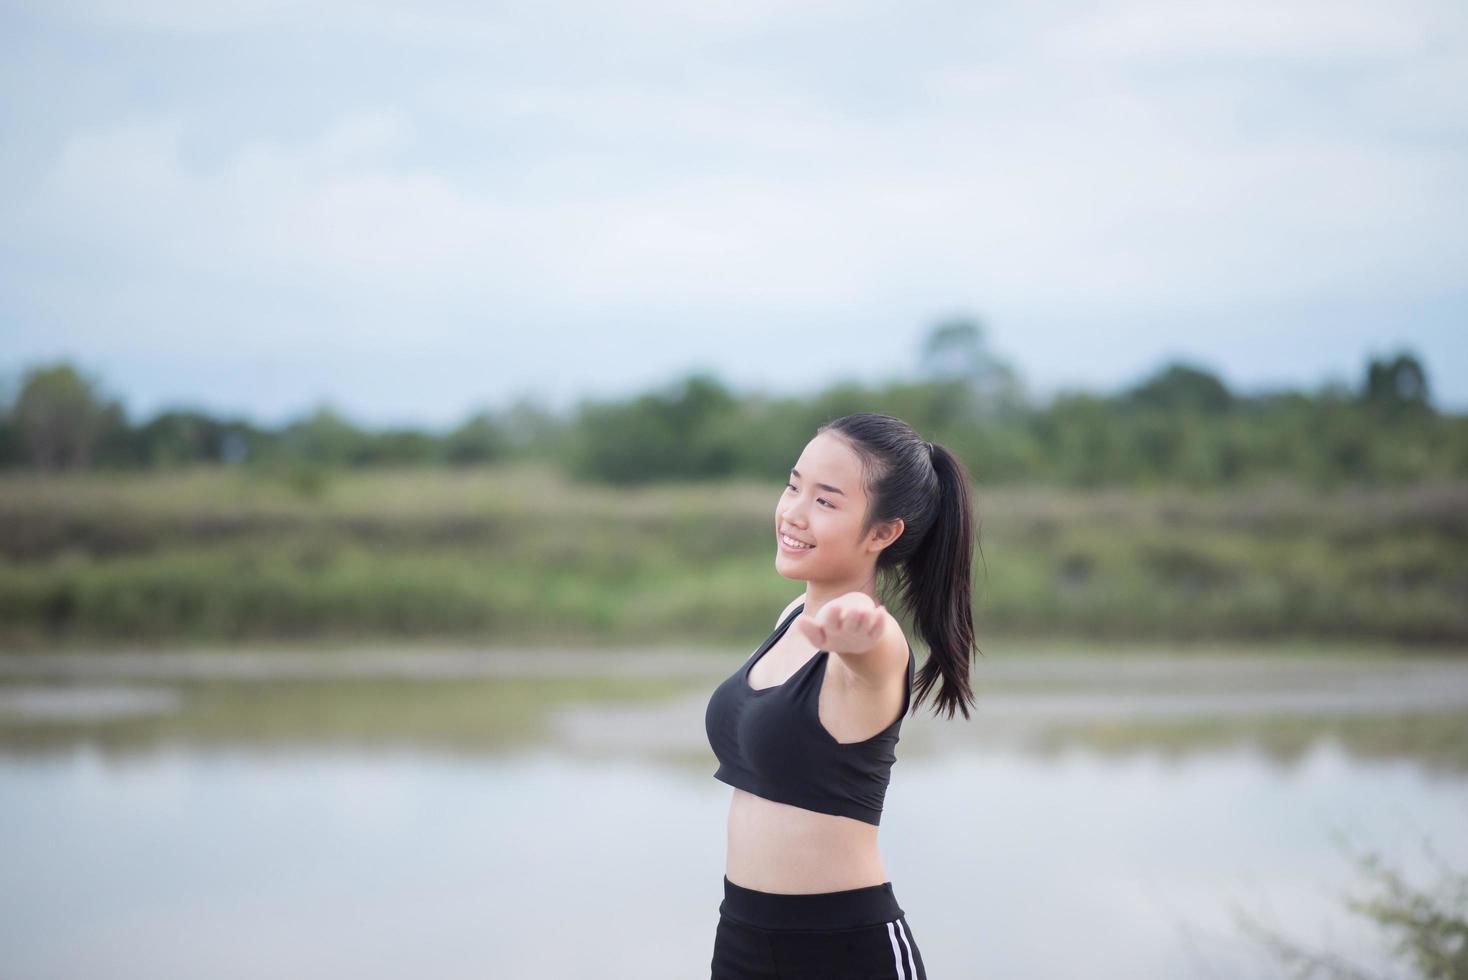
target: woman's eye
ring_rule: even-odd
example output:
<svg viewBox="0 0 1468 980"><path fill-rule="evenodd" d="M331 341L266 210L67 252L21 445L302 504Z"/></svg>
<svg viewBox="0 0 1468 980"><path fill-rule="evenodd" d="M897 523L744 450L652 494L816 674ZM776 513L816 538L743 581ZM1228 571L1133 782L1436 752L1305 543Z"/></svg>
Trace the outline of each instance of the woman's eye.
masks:
<svg viewBox="0 0 1468 980"><path fill-rule="evenodd" d="M835 509L833 504L831 504L827 498L817 498L819 503L826 505L830 509ZM786 484L787 489L795 490L796 489L792 482Z"/></svg>

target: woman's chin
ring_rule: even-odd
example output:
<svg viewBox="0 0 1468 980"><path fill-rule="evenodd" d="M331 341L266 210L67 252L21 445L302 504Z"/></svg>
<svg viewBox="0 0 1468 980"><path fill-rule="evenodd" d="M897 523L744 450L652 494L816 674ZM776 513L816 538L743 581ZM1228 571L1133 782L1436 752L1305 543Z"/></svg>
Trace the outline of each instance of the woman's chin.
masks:
<svg viewBox="0 0 1468 980"><path fill-rule="evenodd" d="M807 580L808 574L803 567L803 563L797 560L792 561L788 556L777 552L774 564L778 572L783 576L789 579L802 581Z"/></svg>

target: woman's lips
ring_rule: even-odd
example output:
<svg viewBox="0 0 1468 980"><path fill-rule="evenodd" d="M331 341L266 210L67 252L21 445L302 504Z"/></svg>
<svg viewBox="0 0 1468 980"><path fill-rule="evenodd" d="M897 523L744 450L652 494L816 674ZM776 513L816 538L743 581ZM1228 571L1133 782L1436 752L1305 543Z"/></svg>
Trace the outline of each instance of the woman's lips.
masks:
<svg viewBox="0 0 1468 980"><path fill-rule="evenodd" d="M783 552L793 555L803 555L813 550L815 546L803 547L792 547L786 543L784 535L777 531L777 541L780 548Z"/></svg>

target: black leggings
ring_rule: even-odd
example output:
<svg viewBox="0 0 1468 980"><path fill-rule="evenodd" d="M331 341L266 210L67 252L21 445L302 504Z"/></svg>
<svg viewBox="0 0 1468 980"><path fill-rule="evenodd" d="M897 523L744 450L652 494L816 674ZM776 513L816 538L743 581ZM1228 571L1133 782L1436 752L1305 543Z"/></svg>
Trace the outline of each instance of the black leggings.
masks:
<svg viewBox="0 0 1468 980"><path fill-rule="evenodd" d="M787 894L764 892L737 885L724 876L724 888L711 965L711 980L902 980L927 980L922 958L889 882L853 889L819 893Z"/></svg>

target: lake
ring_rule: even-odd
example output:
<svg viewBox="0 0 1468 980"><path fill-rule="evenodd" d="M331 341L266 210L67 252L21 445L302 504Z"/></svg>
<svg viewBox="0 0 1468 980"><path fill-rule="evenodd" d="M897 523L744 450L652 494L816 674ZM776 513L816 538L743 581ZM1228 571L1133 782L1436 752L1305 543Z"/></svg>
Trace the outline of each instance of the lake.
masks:
<svg viewBox="0 0 1468 980"><path fill-rule="evenodd" d="M390 977L706 977L720 899L729 787L717 781L702 725L707 695L748 653L431 649L0 654L0 974L7 978ZM973 672L978 701L973 719L907 718L880 831L882 858L932 977L1272 977L1286 974L1240 923L1246 918L1364 968L1384 968L1384 942L1341 899L1367 890L1347 851L1372 850L1421 885L1435 881L1430 849L1460 874L1468 865L1468 658L1223 650L1092 654L988 643Z"/></svg>

